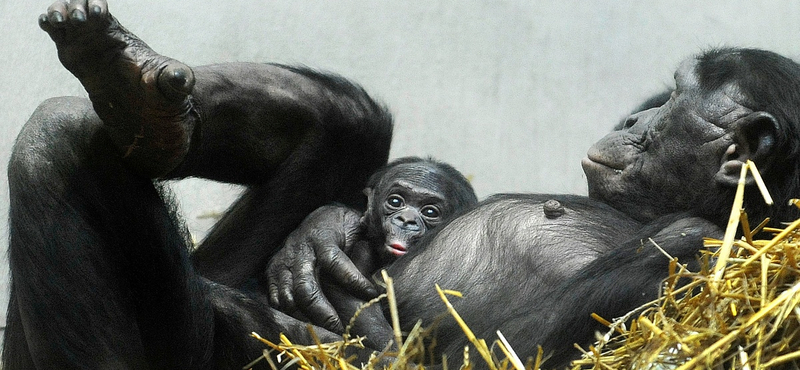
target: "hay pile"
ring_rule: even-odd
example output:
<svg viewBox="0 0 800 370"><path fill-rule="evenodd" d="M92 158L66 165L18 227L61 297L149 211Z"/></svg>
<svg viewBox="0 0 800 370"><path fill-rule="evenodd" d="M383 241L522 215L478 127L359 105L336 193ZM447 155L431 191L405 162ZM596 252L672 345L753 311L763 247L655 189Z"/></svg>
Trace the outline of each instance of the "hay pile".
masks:
<svg viewBox="0 0 800 370"><path fill-rule="evenodd" d="M662 297L654 304L644 308L639 316L630 321L630 328L626 330L623 318L610 325L613 332L587 350L583 359L574 362L574 369L755 369L786 368L800 363L800 272L798 265L800 254L797 241L799 221L782 230L764 229L764 231L778 234L771 240L739 240L734 242L731 255L720 277L707 264L704 272L694 274L678 271L667 282ZM690 278L691 282L679 289L674 286L678 277ZM720 242L708 240L712 246Z"/></svg>
<svg viewBox="0 0 800 370"><path fill-rule="evenodd" d="M281 343L274 343L253 333L254 337L267 345L263 356L243 368L248 369L259 361L268 361L271 368L276 370L294 366L304 369L355 370L362 369L380 369L386 367L399 370L412 369L421 370L425 368L425 358L429 358L435 344L425 343L425 339L431 337L432 328L423 328L419 322L409 333L401 334L394 296L392 280L383 270L383 279L386 284L386 293L367 303L367 305L374 304L382 299L386 299L390 308L396 343L401 344L397 347L392 343L380 354L376 353L368 364L355 364L353 356L346 357L345 352L347 348L353 346L363 348L361 342L362 338L350 338L348 327L342 341L331 343L318 343L311 346L295 345L287 338L281 335ZM444 358L442 368L448 370L448 362L462 364L457 368L469 370L478 361L481 368L487 367L492 370L527 369L538 369L542 359L541 351L535 360L531 358L525 366L499 331L497 335L500 339L489 345L482 339L476 338L465 322L460 317L448 300L447 295L461 296L460 292L441 289L437 284L436 288L447 310L461 326L470 341L478 351L478 357L465 349L463 358L453 362ZM277 355L279 363L275 363L270 357ZM313 336L313 329L309 328Z"/></svg>
<svg viewBox="0 0 800 370"><path fill-rule="evenodd" d="M766 203L772 202L754 165L750 161L743 169L724 240L705 240L708 248L701 273L689 273L673 260L670 277L665 283L661 296L658 300L635 311L609 325L612 331L584 352L582 359L573 363L575 369L745 369L798 368L800 361L800 277L799 219L782 230L764 227L768 219L752 230L742 207L746 171L750 171L762 190ZM753 240L757 233L773 235L769 240ZM691 280L679 288L676 284L679 278ZM734 239L739 225L742 238ZM800 207L796 199L791 203Z"/></svg>
<svg viewBox="0 0 800 370"><path fill-rule="evenodd" d="M749 162L743 169L729 224L723 240L706 240L708 251L704 254L703 269L698 273L689 273L674 259L670 265L670 276L664 284L660 298L611 323L599 317L611 330L597 342L584 351L583 358L573 362L573 369L640 369L651 370L674 369L743 369L800 368L800 219L782 229L765 228L768 219L752 229L742 208L746 170L750 170L761 187L766 201L771 202L755 167ZM264 354L274 369L281 369L288 363L304 369L336 369L347 370L379 368L386 364L379 355L366 365L354 364L342 354L348 346L360 346L360 339L346 336L341 342L308 346L293 345L285 336L277 345L259 337L268 347ZM469 370L477 361L493 370L518 369L539 369L543 358L541 349L536 359L528 359L524 364L502 338L490 346L484 341L475 337L450 304L446 294L459 294L436 287L448 311L461 325L467 337L478 350L478 357L465 351L464 358L449 362L463 364L460 368ZM430 332L418 325L403 338L398 330L396 309L392 313L398 347L387 348L383 355L397 359L390 365L392 369L425 369L419 364L429 350L422 341ZM394 307L391 279L385 276L389 306ZM282 363L276 364L268 359L270 354L278 353ZM764 240L753 239L756 234L773 236ZM741 239L734 239L740 226ZM795 200L793 204L800 207L800 202Z"/></svg>

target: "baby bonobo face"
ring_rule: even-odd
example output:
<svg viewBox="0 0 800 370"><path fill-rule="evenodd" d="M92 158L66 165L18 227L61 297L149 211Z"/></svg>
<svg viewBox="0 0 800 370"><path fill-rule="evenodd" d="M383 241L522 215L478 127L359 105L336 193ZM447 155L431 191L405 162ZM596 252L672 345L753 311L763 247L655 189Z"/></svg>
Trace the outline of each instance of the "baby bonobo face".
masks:
<svg viewBox="0 0 800 370"><path fill-rule="evenodd" d="M389 261L404 255L414 248L417 243L424 234L440 225L459 210L476 203L474 192L466 179L451 167L436 162L420 161L410 163L390 164L381 177L368 192L370 196L370 205L364 219L370 234L369 238L378 255Z"/></svg>
<svg viewBox="0 0 800 370"><path fill-rule="evenodd" d="M383 220L382 224L385 234L385 251L397 257L407 254L409 249L426 231L435 227L440 224L443 218L442 210L447 208L446 202L440 193L404 181L399 180L394 183L386 197L382 207Z"/></svg>

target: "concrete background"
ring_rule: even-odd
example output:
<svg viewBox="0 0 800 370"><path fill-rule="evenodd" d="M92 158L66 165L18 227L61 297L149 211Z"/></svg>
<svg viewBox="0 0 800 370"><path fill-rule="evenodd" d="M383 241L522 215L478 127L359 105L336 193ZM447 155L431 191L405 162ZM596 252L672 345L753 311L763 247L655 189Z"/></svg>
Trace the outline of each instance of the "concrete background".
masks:
<svg viewBox="0 0 800 370"><path fill-rule="evenodd" d="M682 59L714 46L751 46L769 49L794 58L800 51L800 2L780 1L629 1L602 0L457 2L439 0L390 2L361 0L285 2L124 0L111 2L110 9L126 27L147 41L155 50L193 65L230 61L276 62L301 64L336 72L363 84L368 91L391 107L397 121L392 156L430 155L450 163L471 177L480 198L496 192L550 192L586 194L579 162L588 147L645 98L672 85L672 72ZM54 95L86 95L75 79L59 65L53 45L35 21L50 2L0 0L0 169L4 172L14 137L39 102ZM199 180L187 180L175 185L191 231L200 239L214 220L203 216L223 211L241 189ZM5 307L7 296L7 265L5 257L0 265L0 306ZM0 214L7 214L8 200L7 177L0 184ZM0 225L1 249L6 250L7 227L4 221Z"/></svg>

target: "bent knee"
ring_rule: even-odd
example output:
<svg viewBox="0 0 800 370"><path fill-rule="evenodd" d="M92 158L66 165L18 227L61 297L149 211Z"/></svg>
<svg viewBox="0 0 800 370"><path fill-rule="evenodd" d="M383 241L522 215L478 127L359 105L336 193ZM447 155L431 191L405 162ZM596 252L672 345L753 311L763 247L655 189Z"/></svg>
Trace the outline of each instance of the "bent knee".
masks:
<svg viewBox="0 0 800 370"><path fill-rule="evenodd" d="M79 161L94 136L102 126L100 119L94 112L89 100L76 97L60 97L48 99L40 104L25 124L15 140L8 168L10 179L16 175L42 176L53 172L55 165L63 166L72 161Z"/></svg>

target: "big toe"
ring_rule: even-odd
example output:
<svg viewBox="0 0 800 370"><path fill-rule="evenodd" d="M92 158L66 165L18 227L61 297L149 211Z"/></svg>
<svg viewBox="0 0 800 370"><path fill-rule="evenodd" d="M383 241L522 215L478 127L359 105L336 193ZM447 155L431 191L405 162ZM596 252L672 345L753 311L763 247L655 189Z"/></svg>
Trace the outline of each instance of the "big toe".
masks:
<svg viewBox="0 0 800 370"><path fill-rule="evenodd" d="M160 72L158 80L158 86L160 91L167 99L175 101L183 99L191 93L195 82L193 71L186 65L176 61L169 64Z"/></svg>

